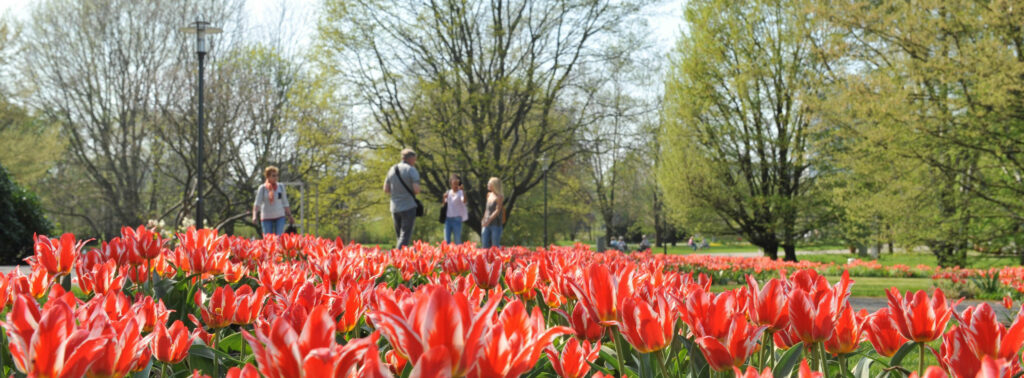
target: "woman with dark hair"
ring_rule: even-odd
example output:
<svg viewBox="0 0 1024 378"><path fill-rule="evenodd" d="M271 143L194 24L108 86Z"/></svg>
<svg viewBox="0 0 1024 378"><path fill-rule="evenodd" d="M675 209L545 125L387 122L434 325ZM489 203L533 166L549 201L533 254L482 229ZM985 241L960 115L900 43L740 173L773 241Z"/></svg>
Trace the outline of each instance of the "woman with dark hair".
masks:
<svg viewBox="0 0 1024 378"><path fill-rule="evenodd" d="M444 229L444 241L451 244L461 244L461 237L462 223L468 220L468 213L466 205L467 201L462 186L461 177L456 174L452 174L449 180L450 186L450 190L446 192L443 198L443 204L446 205L446 217Z"/></svg>
<svg viewBox="0 0 1024 378"><path fill-rule="evenodd" d="M257 212L260 216L262 233L280 235L284 232L286 218L289 223L293 222L286 192L283 185L278 185L279 169L274 166L269 166L264 170L265 182L256 191L256 197L253 208L252 215L253 224L257 222Z"/></svg>

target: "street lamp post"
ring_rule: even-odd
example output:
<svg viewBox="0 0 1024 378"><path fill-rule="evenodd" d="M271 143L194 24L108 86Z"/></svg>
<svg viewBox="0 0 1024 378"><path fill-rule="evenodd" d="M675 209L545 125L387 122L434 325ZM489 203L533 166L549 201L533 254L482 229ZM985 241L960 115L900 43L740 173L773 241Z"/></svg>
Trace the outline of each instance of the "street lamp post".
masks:
<svg viewBox="0 0 1024 378"><path fill-rule="evenodd" d="M203 97L204 93L204 60L207 50L206 35L220 33L221 29L210 26L209 22L200 20L198 17L190 26L180 29L184 32L196 35L196 52L198 59L198 113L197 118L198 128L196 161L197 159L197 183L196 188L197 192L196 207L196 226L200 229L204 227L203 214L203 173L204 155L203 157L205 128L204 119L204 101Z"/></svg>
<svg viewBox="0 0 1024 378"><path fill-rule="evenodd" d="M547 187L548 177L549 163L546 155L542 156L543 172L544 178L543 176L544 206L544 214L543 218L544 236L544 247L547 248L550 246L548 235L548 191Z"/></svg>

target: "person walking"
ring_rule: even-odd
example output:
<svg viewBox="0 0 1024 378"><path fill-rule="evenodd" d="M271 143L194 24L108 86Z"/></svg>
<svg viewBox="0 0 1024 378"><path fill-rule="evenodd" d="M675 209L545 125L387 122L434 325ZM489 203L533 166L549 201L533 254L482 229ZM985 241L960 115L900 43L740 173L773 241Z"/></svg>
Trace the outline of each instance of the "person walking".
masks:
<svg viewBox="0 0 1024 378"><path fill-rule="evenodd" d="M446 214L444 230L444 241L451 244L461 244L461 239L462 223L468 220L467 199L464 194L460 176L456 174L452 174L449 180L450 186L450 190L445 193L443 200L443 205L446 205Z"/></svg>
<svg viewBox="0 0 1024 378"><path fill-rule="evenodd" d="M487 187L489 192L487 198L485 210L482 222L481 242L483 248L500 247L500 240L505 220L503 204L503 196L500 178L492 177L488 180Z"/></svg>
<svg viewBox="0 0 1024 378"><path fill-rule="evenodd" d="M416 159L416 153L411 149L406 148L401 151L401 161L390 168L387 173L383 187L384 192L390 195L390 207L397 239L395 249L411 245L411 241L414 224L418 209L421 205L415 197L420 191L420 175L415 167Z"/></svg>
<svg viewBox="0 0 1024 378"><path fill-rule="evenodd" d="M263 235L272 234L280 235L284 232L286 219L290 224L294 222L291 214L287 195L284 186L278 184L279 170L276 166L269 166L264 169L265 182L256 191L256 196L252 212L252 222L257 223L257 214L258 212Z"/></svg>

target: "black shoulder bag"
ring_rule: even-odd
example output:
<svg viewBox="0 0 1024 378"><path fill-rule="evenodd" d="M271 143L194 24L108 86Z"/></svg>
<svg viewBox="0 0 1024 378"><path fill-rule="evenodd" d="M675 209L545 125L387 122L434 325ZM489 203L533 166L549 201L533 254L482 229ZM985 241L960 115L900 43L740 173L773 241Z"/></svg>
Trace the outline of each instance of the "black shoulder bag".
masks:
<svg viewBox="0 0 1024 378"><path fill-rule="evenodd" d="M400 171L397 164L395 167L395 174L399 180L402 185L413 198L417 206L416 211L416 216L419 217L424 215L424 207L420 201L416 198L415 194L407 184L406 184L401 176Z"/></svg>

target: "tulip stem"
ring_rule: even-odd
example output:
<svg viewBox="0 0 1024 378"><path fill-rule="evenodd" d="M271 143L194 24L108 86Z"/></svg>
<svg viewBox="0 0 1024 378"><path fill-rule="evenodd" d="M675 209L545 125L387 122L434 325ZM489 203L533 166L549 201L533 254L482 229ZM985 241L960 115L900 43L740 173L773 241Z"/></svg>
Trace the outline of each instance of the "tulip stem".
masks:
<svg viewBox="0 0 1024 378"><path fill-rule="evenodd" d="M220 377L219 372L219 359L216 353L214 351L213 355L214 369L214 377ZM214 349L216 349L219 342L222 329L217 329L214 333L213 345L211 347Z"/></svg>
<svg viewBox="0 0 1024 378"><path fill-rule="evenodd" d="M658 363L662 376L666 378L670 377L667 370L666 364L666 360L667 360L665 355L670 348L664 348L664 349L657 351L656 357L658 361Z"/></svg>
<svg viewBox="0 0 1024 378"><path fill-rule="evenodd" d="M827 375L827 353L826 351L823 343L822 342L819 346L820 360L820 370L823 374Z"/></svg>
<svg viewBox="0 0 1024 378"><path fill-rule="evenodd" d="M925 343L923 342L919 342L919 365L918 374L920 374L923 376L924 372L925 362Z"/></svg>
<svg viewBox="0 0 1024 378"><path fill-rule="evenodd" d="M617 365L617 375L625 375L624 364L624 358L621 343L622 345L622 339L618 336L617 327L608 327L609 332L611 337L614 342L615 349L616 353Z"/></svg>
<svg viewBox="0 0 1024 378"><path fill-rule="evenodd" d="M167 364L169 363L165 362L162 362L161 365L161 375L160 373L161 378L163 378L167 377L166 372Z"/></svg>

